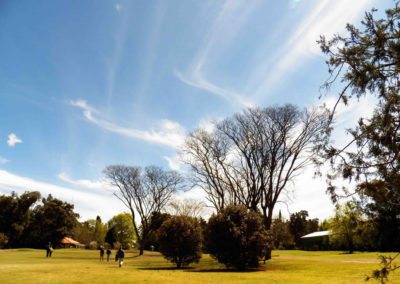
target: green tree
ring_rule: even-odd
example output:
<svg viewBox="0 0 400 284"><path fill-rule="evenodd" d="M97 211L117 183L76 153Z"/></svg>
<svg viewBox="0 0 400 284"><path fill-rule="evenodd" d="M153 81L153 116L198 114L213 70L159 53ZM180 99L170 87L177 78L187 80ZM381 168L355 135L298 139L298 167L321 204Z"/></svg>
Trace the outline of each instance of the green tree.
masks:
<svg viewBox="0 0 400 284"><path fill-rule="evenodd" d="M33 209L29 225L24 236L26 241L30 246L39 247L44 247L48 242L52 242L55 245L59 244L60 240L64 237L72 234L77 222L79 215L73 211L74 205L62 201L54 198L50 195L48 197L42 199L42 205L38 205Z"/></svg>
<svg viewBox="0 0 400 284"><path fill-rule="evenodd" d="M108 225L109 231L108 229L107 235L114 234L115 240L111 244L109 238L107 242L111 245L116 242L118 242L125 248L129 248L133 246L133 243L136 238L134 229L132 223L132 218L131 214L127 213L121 213L113 217L108 221Z"/></svg>
<svg viewBox="0 0 400 284"><path fill-rule="evenodd" d="M117 236L117 233L115 227L109 227L109 229L107 231L105 238L105 242L111 246L112 247L116 246L114 245L118 240L116 234Z"/></svg>
<svg viewBox="0 0 400 284"><path fill-rule="evenodd" d="M176 264L177 268L180 268L188 265L193 262L198 262L201 257L202 231L199 221L195 218L187 216L172 216L167 219L161 226L158 231L158 239L160 252L162 253L165 258Z"/></svg>
<svg viewBox="0 0 400 284"><path fill-rule="evenodd" d="M171 217L171 215L167 213L165 213L153 212L150 218L150 223L149 227L150 227L149 231L150 231L147 242L146 249L150 249L151 245L155 250L159 250L159 248L158 231L162 224Z"/></svg>
<svg viewBox="0 0 400 284"><path fill-rule="evenodd" d="M96 219L94 230L94 240L100 245L102 245L104 243L106 232L107 234L107 224L102 223L100 216L97 216Z"/></svg>
<svg viewBox="0 0 400 284"><path fill-rule="evenodd" d="M330 241L334 247L338 248L342 248L347 249L349 253L353 253L356 248L360 245L361 241L361 237L360 225L363 221L361 209L353 202L347 202L336 210L335 215L331 220L330 225L331 233L330 237Z"/></svg>
<svg viewBox="0 0 400 284"><path fill-rule="evenodd" d="M73 238L83 244L89 245L89 243L95 239L94 236L94 232L95 228L96 220L92 219L90 219L83 222L77 222L73 230L73 235L72 233Z"/></svg>
<svg viewBox="0 0 400 284"><path fill-rule="evenodd" d="M333 121L337 105L341 103L348 104L352 97L374 96L378 102L370 119L360 118L356 127L348 131L352 137L345 147L335 147L330 141L326 140L322 148L320 164L326 159L330 161L332 172L327 175L330 180L328 189L333 201L337 201L340 194L334 182L335 178L340 175L345 178L366 183L371 179L378 179L386 183L386 188L395 195L398 191L397 174L400 169L400 61L400 1L394 1L394 7L385 11L385 16L379 20L375 16L376 9L366 13L360 29L351 24L347 25L347 35L336 35L330 41L322 36L319 42L322 50L328 57L327 63L331 77L326 82L324 86L329 89L335 82L340 81L344 86L338 96L337 102L331 113L331 121ZM327 128L329 135L332 128ZM390 272L390 267L383 267ZM345 193L350 193L346 189Z"/></svg>
<svg viewBox="0 0 400 284"><path fill-rule="evenodd" d="M318 219L307 219L309 213L305 210L301 210L301 211L291 214L289 222L289 229L292 235L293 235L294 241L297 247L300 247L300 243L301 237L307 234L314 232L318 230Z"/></svg>
<svg viewBox="0 0 400 284"><path fill-rule="evenodd" d="M362 24L362 30L350 24L347 25L348 36L335 35L330 41L322 36L319 42L322 50L328 57L327 63L332 78L324 84L328 88L339 79L345 86L339 94L337 103L330 113L333 122L336 106L340 103L348 104L351 98L371 95L376 97L378 102L370 119L360 118L357 126L349 131L351 139L345 147L339 148L334 146L331 141L325 140L322 157L330 160L333 172L327 176L332 180L328 189L333 199L337 199L337 188L332 181L340 174L342 177L358 181L361 178L378 177L386 182L395 182L397 178L392 176L400 171L400 122L398 118L400 114L400 30L399 26L400 12L399 2L397 0L395 7L386 11L386 17L382 19L374 19L374 11L367 12Z"/></svg>
<svg viewBox="0 0 400 284"><path fill-rule="evenodd" d="M19 196L14 192L10 196L2 195L0 197L0 232L4 234L7 240L7 242L3 245L11 247L16 247L20 246L24 243L23 236L24 232L27 228L29 224L31 212L32 208L40 198L40 193L35 191L33 192L26 192Z"/></svg>
<svg viewBox="0 0 400 284"><path fill-rule="evenodd" d="M280 217L273 220L270 232L273 244L273 248L278 249L289 249L293 248L295 244L293 239L293 235L291 233L289 229L289 222L284 220Z"/></svg>
<svg viewBox="0 0 400 284"><path fill-rule="evenodd" d="M259 213L250 210L243 206L232 205L223 209L215 215L212 215L208 222L207 231L207 247L211 255L228 267L232 267L241 269L254 268L259 266L259 261L265 254L267 237L262 217Z"/></svg>
<svg viewBox="0 0 400 284"><path fill-rule="evenodd" d="M382 251L400 251L400 191L392 188L393 184L400 184L400 175L397 175L397 182L391 181L390 183L383 180L374 180L364 183L359 184L357 190L364 196L363 211L370 218L369 227L373 226L375 230L374 237L375 249ZM371 231L372 231L372 228L367 228Z"/></svg>

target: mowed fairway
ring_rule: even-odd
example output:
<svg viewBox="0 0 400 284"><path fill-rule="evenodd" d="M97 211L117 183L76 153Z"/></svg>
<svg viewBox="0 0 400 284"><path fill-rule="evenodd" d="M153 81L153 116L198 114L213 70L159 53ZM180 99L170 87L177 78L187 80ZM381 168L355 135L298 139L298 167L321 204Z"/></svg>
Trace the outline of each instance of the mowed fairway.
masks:
<svg viewBox="0 0 400 284"><path fill-rule="evenodd" d="M155 252L145 252L144 256L137 257L137 251L128 252L123 268L118 268L114 261L99 263L98 258L98 252L78 249L63 249L55 250L52 259L45 259L45 250L17 249L15 250L0 250L0 283L164 283L220 283L357 283L365 283L363 279L365 274L378 266L377 253L356 253L351 255L335 252L273 251L273 259L256 271L240 272L227 270L207 255L203 255L201 262L183 270L177 270L159 254ZM400 271L391 277L391 283L400 283Z"/></svg>

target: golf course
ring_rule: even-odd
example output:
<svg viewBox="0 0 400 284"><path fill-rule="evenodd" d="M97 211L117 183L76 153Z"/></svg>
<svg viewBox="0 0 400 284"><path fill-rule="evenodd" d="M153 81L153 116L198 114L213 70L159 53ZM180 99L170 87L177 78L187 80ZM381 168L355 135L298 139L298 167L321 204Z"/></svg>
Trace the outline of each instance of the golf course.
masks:
<svg viewBox="0 0 400 284"><path fill-rule="evenodd" d="M204 255L199 263L184 269L177 269L157 252L147 252L139 257L137 251L128 251L122 269L113 260L114 250L110 261L99 262L97 250L70 249L55 249L52 258L45 258L45 250L23 249L13 249L9 250L0 250L0 283L140 283L220 283L358 283L363 283L366 275L379 266L378 253L362 253L346 254L335 251L314 252L296 251L273 251L272 260L263 265L257 270L243 271L228 270L213 259L208 255ZM400 283L400 273L394 273L389 277L390 283ZM370 279L370 283L376 283Z"/></svg>

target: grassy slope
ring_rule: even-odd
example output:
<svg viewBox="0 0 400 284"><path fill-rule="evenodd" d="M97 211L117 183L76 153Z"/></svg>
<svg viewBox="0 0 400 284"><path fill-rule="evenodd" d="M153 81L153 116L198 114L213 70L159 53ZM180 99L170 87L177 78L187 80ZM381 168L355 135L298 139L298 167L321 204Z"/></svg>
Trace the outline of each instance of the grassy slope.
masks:
<svg viewBox="0 0 400 284"><path fill-rule="evenodd" d="M245 272L228 271L205 254L200 263L189 269L181 270L175 270L172 265L164 260L158 253L146 252L144 256L136 257L136 252L128 253L123 268L119 269L114 261L101 263L98 260L98 252L74 249L55 250L52 259L46 259L44 250L17 249L19 250L0 250L0 283L153 283L172 283L176 284L185 283L216 283L220 284L227 283L363 283L363 276L377 266L377 253L359 253L350 255L334 252L273 251L273 260L257 271ZM400 283L400 272L391 277L392 283Z"/></svg>

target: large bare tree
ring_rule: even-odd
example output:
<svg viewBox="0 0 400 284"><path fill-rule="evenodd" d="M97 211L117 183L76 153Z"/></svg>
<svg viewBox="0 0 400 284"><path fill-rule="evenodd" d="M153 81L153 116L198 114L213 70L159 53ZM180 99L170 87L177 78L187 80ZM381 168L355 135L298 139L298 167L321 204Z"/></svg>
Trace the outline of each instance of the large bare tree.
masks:
<svg viewBox="0 0 400 284"><path fill-rule="evenodd" d="M120 165L113 165L108 167L103 171L110 182L116 188L114 195L131 211L133 225L139 245L140 255L142 255L148 237L151 232L150 219L152 213L163 211L175 192L180 189L183 181L182 177L176 171L165 171L158 167L153 166L147 167L143 170L139 167L126 166ZM140 219L140 226L135 222Z"/></svg>
<svg viewBox="0 0 400 284"><path fill-rule="evenodd" d="M183 216L187 216L197 218L201 217L202 214L206 206L206 205L202 200L192 199L186 199L182 200L177 199L170 201L168 208L168 212L169 212L173 215Z"/></svg>
<svg viewBox="0 0 400 284"><path fill-rule="evenodd" d="M325 132L328 121L327 112L321 108L309 110L299 110L296 106L288 105L263 108L250 108L220 122L214 123L214 131L197 129L188 136L182 154L184 161L192 168L192 179L194 183L204 189L210 201L218 211L230 204L241 204L253 210L259 210L263 213L265 227L268 231L271 225L273 210L281 195L288 188L288 184L308 165L312 163L312 157L316 147L322 140L326 139Z"/></svg>

